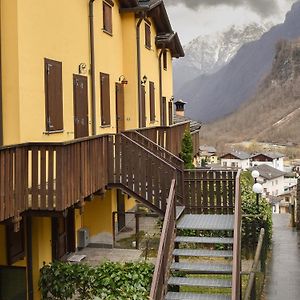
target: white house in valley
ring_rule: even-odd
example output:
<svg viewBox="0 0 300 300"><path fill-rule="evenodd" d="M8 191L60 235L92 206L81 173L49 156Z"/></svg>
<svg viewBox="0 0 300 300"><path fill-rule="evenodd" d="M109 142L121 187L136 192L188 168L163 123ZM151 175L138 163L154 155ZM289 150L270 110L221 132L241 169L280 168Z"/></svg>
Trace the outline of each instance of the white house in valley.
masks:
<svg viewBox="0 0 300 300"><path fill-rule="evenodd" d="M262 165L255 166L249 169L250 171L257 170L260 174L257 180L258 182L262 184L264 193L267 195L276 196L283 194L285 191L285 179L284 177L286 173L282 171L272 167L266 164L260 164Z"/></svg>
<svg viewBox="0 0 300 300"><path fill-rule="evenodd" d="M262 165L268 165L274 168L279 170L284 171L284 155L280 153L274 152L268 152L264 153L258 153L251 155L250 159L250 163L251 167Z"/></svg>
<svg viewBox="0 0 300 300"><path fill-rule="evenodd" d="M247 153L242 151L233 151L220 156L221 164L223 167L227 167L238 168L244 170L248 169L250 166L250 154Z"/></svg>

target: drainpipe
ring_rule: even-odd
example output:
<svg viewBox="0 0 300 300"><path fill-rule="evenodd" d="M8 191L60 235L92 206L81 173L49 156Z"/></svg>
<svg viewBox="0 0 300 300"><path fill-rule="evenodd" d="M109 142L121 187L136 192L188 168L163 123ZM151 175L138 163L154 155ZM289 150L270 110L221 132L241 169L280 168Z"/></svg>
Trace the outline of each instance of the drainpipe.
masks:
<svg viewBox="0 0 300 300"><path fill-rule="evenodd" d="M162 56L165 50L165 46L164 45L159 54L159 91L160 107L160 112L161 122L160 120L161 126L165 124L162 124L163 117L162 112L163 114L162 103L162 92L163 88L162 77Z"/></svg>
<svg viewBox="0 0 300 300"><path fill-rule="evenodd" d="M27 271L27 280L28 296L28 300L33 300L34 296L33 287L33 266L32 247L32 217L27 215L26 220L26 237L27 241L26 243L26 247Z"/></svg>
<svg viewBox="0 0 300 300"><path fill-rule="evenodd" d="M94 1L96 0L90 0L89 3L89 19L90 39L90 55L91 59L90 63L91 67L91 91L92 97L91 101L92 115L92 135L96 135L96 94L95 67L95 53L94 32Z"/></svg>
<svg viewBox="0 0 300 300"><path fill-rule="evenodd" d="M142 97L141 92L141 56L140 37L140 26L142 22L145 17L145 13L142 13L139 15L139 19L136 25L136 33L137 53L137 74L138 94L138 99L139 119L139 128L141 128L143 123L141 111L142 107L141 101Z"/></svg>

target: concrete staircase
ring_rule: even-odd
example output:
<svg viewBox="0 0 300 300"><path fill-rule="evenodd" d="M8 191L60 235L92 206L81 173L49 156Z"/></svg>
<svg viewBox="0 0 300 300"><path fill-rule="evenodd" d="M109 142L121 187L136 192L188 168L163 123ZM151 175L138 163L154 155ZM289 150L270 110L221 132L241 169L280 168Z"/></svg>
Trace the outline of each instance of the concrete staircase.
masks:
<svg viewBox="0 0 300 300"><path fill-rule="evenodd" d="M177 235L175 241L175 248L173 252L173 262L171 266L171 276L168 282L168 292L165 298L167 300L208 300L212 299L219 300L227 300L231 299L232 271L232 258L233 254L232 249L233 239L234 219L234 215L183 215L177 223Z"/></svg>

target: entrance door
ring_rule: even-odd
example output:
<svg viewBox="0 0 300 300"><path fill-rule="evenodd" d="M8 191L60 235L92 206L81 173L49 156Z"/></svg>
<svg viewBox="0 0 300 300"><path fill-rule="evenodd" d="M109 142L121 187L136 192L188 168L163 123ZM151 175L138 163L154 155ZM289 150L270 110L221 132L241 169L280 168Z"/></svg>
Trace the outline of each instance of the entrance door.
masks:
<svg viewBox="0 0 300 300"><path fill-rule="evenodd" d="M69 209L67 217L60 216L52 218L52 254L53 260L60 260L64 259L65 255L71 252L75 252L75 228L74 209Z"/></svg>
<svg viewBox="0 0 300 300"><path fill-rule="evenodd" d="M87 77L73 74L73 86L74 108L74 124L75 138L77 138L84 137L89 135L88 122L88 94L87 81Z"/></svg>
<svg viewBox="0 0 300 300"><path fill-rule="evenodd" d="M145 86L143 85L141 85L141 113L140 111L141 115L142 123L141 122L141 127L146 127L146 113L145 94L146 94L145 90Z"/></svg>
<svg viewBox="0 0 300 300"><path fill-rule="evenodd" d="M120 231L125 227L126 223L125 220L126 222L124 211L125 213L125 203L124 196L120 190L117 190L117 210L119 214L118 215L118 231Z"/></svg>
<svg viewBox="0 0 300 300"><path fill-rule="evenodd" d="M122 84L120 83L116 83L116 108L117 132L119 133L125 130L125 121L124 102L124 88Z"/></svg>

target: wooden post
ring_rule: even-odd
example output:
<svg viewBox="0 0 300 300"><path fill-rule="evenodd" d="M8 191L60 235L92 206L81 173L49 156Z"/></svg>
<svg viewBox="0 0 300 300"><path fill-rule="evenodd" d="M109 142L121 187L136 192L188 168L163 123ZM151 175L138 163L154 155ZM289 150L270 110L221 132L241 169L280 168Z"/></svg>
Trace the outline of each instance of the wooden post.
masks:
<svg viewBox="0 0 300 300"><path fill-rule="evenodd" d="M139 238L139 226L140 228L139 223L139 215L137 214L135 215L136 219L136 248L138 251L139 247L139 241L140 243Z"/></svg>

